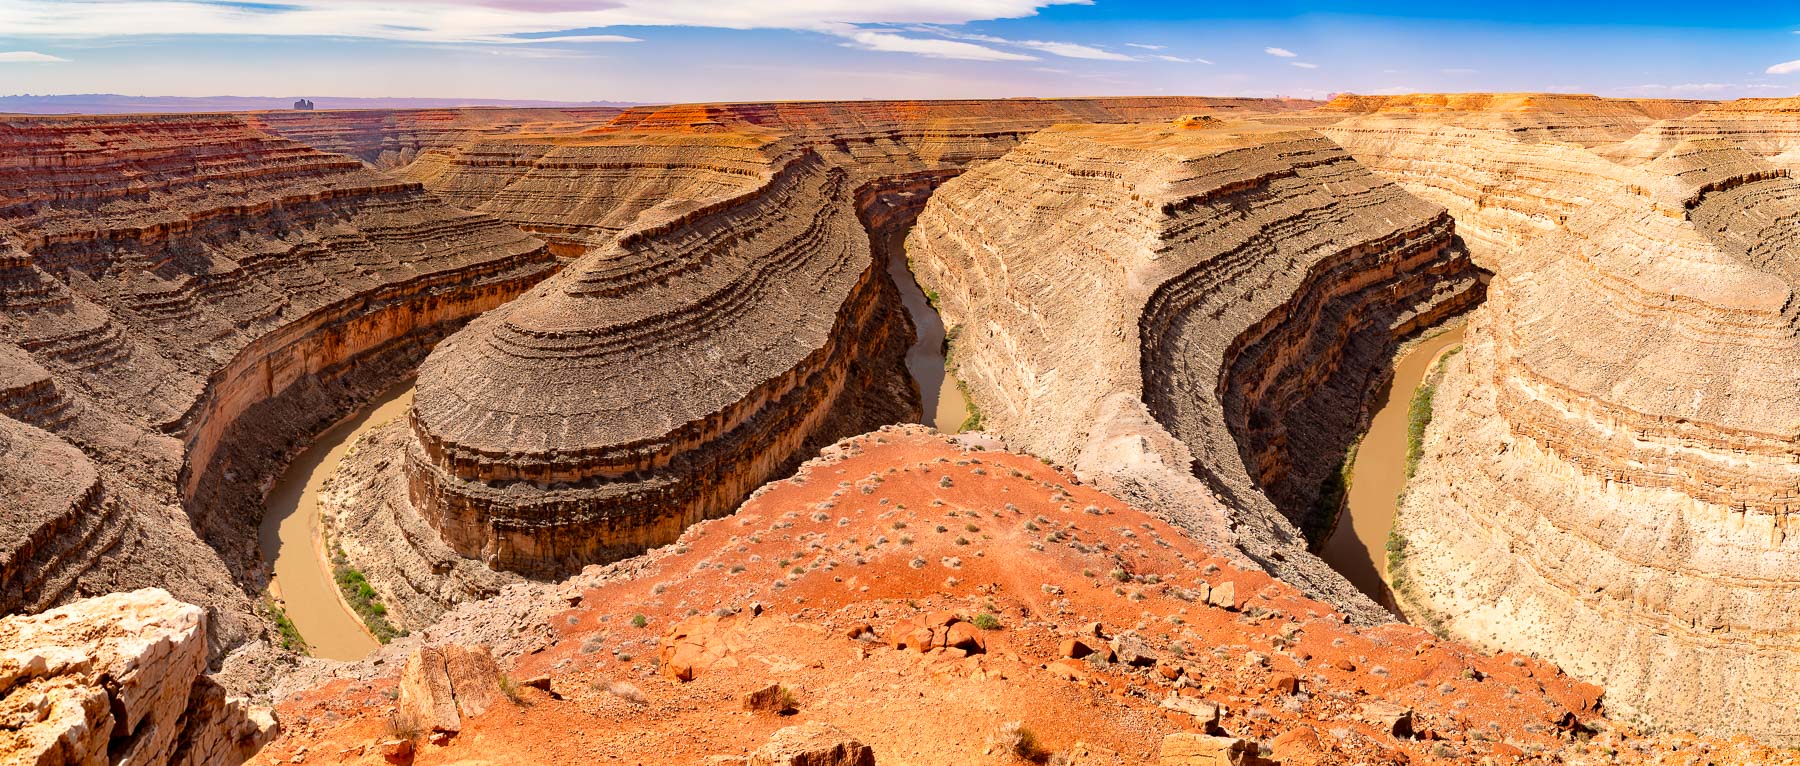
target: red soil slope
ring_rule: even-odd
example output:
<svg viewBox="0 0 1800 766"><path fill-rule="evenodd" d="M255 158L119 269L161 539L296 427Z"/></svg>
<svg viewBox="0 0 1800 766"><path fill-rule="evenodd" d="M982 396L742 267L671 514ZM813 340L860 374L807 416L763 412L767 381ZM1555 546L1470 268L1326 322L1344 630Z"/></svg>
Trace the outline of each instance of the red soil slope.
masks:
<svg viewBox="0 0 1800 766"><path fill-rule="evenodd" d="M1079 763L1154 763L1165 734L1203 731L1205 722L1176 708L1203 700L1223 707L1217 731L1256 741L1283 764L1485 762L1772 762L1783 755L1747 742L1639 737L1604 719L1596 687L1574 681L1549 664L1514 655L1486 656L1402 624L1353 629L1337 613L1264 574L1234 569L1169 526L1028 456L986 450L908 425L842 441L791 479L764 487L733 516L691 527L678 543L539 591L573 605L550 618L549 639L538 651L502 661L519 703L495 705L440 742L417 738L417 763L708 763L754 751L781 727L812 721L831 723L873 747L878 764L1003 763L1014 756L994 742L1004 724L1021 721L1046 751ZM396 680L337 681L288 699L281 711L284 733L256 762L383 763L394 750ZM792 690L797 710L787 715L745 711L741 697L772 682ZM954 615L989 626L951 625L948 642L981 649L917 648L919 630ZM1411 709L1415 736L1398 737L1367 714L1371 702ZM1072 637L1099 650L1087 660L1065 659Z"/></svg>

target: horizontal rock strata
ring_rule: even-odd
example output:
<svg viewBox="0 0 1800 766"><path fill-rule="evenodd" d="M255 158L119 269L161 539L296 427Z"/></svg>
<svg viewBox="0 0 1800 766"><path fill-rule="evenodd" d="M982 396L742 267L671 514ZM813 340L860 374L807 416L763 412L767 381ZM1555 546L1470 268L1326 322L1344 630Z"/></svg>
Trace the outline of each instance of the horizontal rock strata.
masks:
<svg viewBox="0 0 1800 766"><path fill-rule="evenodd" d="M84 600L37 615L0 618L0 762L44 766L90 766L109 763L192 766L229 766L242 762L276 734L275 722L268 709L253 710L242 700L225 698L219 687L203 675L207 657L206 614L201 608L176 601L165 591L148 589Z"/></svg>
<svg viewBox="0 0 1800 766"><path fill-rule="evenodd" d="M1635 165L1656 159L1686 140L1722 139L1779 167L1800 171L1800 98L1749 98L1715 104L1692 114L1668 118L1648 126L1638 134L1616 144L1597 148L1598 152L1621 163Z"/></svg>
<svg viewBox="0 0 1800 766"><path fill-rule="evenodd" d="M1207 107L1264 112L1305 105L1231 98L993 102L881 102L691 105L635 109L581 136L499 137L480 140L446 161L420 160L405 172L455 204L512 222L576 260L562 275L447 341L423 367L411 422L419 439L408 455L411 503L455 550L511 571L546 577L671 541L690 523L728 512L761 482L792 469L812 447L880 424L917 417L917 396L902 363L911 332L883 266L888 253L870 248L905 228L937 184L1055 121L1122 121Z"/></svg>
<svg viewBox="0 0 1800 766"><path fill-rule="evenodd" d="M1423 463L1406 496L1396 532L1405 538L1404 594L1425 618L1485 645L1534 652L1606 688L1609 705L1663 726L1748 733L1771 742L1800 742L1800 621L1791 607L1800 594L1800 544L1788 520L1800 490L1800 417L1793 398L1800 352L1792 295L1800 275L1800 245L1791 222L1800 218L1800 185L1779 168L1723 139L1678 143L1660 157L1582 190L1589 202L1557 228L1507 256L1485 305L1444 377Z"/></svg>
<svg viewBox="0 0 1800 766"><path fill-rule="evenodd" d="M1352 437L1366 397L1399 339L1478 298L1480 285L1444 211L1376 177L1314 131L1189 119L1165 126L1059 127L1036 134L1001 159L948 182L929 203L908 243L922 282L939 294L941 310L956 334L951 352L987 427L1017 446L1110 479L1170 510L1210 505L1236 530L1233 542L1288 579L1326 594L1370 620L1384 615L1308 555L1292 524L1310 505Z"/></svg>
<svg viewBox="0 0 1800 766"><path fill-rule="evenodd" d="M609 121L624 110L614 107L554 109L468 108L454 109L377 109L263 112L246 115L247 121L256 128L333 153L350 155L381 169L405 167L423 156L464 146L484 135L523 132L579 131Z"/></svg>
<svg viewBox="0 0 1800 766"><path fill-rule="evenodd" d="M505 301L557 267L542 243L493 218L447 207L412 183L373 172L354 159L326 153L253 129L238 115L19 118L0 123L0 404L5 415L46 429L84 453L100 475L99 499L79 514L57 505L0 532L0 553L21 565L0 569L7 608L41 609L76 594L164 584L185 599L220 609L218 639L227 646L258 630L241 581L256 563L254 525L262 510L258 481L276 469L297 440L336 419L359 395L467 317ZM42 529L65 530L46 541Z"/></svg>

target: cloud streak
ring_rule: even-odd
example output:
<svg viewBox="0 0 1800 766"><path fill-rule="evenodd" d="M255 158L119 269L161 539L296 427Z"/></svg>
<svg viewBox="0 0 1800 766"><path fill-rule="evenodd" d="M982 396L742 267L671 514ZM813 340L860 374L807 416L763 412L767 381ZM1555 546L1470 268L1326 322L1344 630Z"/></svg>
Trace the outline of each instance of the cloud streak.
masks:
<svg viewBox="0 0 1800 766"><path fill-rule="evenodd" d="M917 38L886 32L860 30L841 33L846 39L845 46L875 51L911 54L934 58L980 61L1037 61L1037 57L1024 54L1014 53L963 41L934 38Z"/></svg>
<svg viewBox="0 0 1800 766"><path fill-rule="evenodd" d="M1774 65L1765 70L1765 74L1784 75L1800 72L1800 60L1795 60Z"/></svg>
<svg viewBox="0 0 1800 766"><path fill-rule="evenodd" d="M277 3L253 3L213 0L0 0L0 29L13 38L61 38L201 35L358 37L412 42L512 44L535 41L527 36L560 33L591 38L582 42L625 42L608 35L585 35L586 31L618 26L678 26L735 29L793 29L848 36L848 31L868 24L961 24L977 21L1028 17L1047 6L1088 3L1092 0L765 0L753 3L722 3L715 0L614 0L598 3L545 0L393 0L379 5L351 0L287 0Z"/></svg>
<svg viewBox="0 0 1800 766"><path fill-rule="evenodd" d="M9 52L0 52L0 63L47 63L68 62L69 59L33 51L11 51Z"/></svg>
<svg viewBox="0 0 1800 766"><path fill-rule="evenodd" d="M1286 58L1294 58L1299 55L1292 51L1283 48L1275 47L1265 47L1263 51L1266 54L1277 57Z"/></svg>

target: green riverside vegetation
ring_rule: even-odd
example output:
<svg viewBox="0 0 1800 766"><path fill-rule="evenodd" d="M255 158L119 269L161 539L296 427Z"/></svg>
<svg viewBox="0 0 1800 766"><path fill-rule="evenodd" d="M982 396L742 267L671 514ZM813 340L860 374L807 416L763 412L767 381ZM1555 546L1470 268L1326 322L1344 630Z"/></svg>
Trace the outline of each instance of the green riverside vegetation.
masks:
<svg viewBox="0 0 1800 766"><path fill-rule="evenodd" d="M306 643L293 622L285 612L285 610L271 599L265 599L264 606L277 631L276 642L283 649L301 654L310 654Z"/></svg>
<svg viewBox="0 0 1800 766"><path fill-rule="evenodd" d="M387 618L387 610L379 600L378 595L360 571L350 565L342 550L334 547L332 561L335 581L352 609L363 621L377 640L383 644L407 634L394 626Z"/></svg>
<svg viewBox="0 0 1800 766"><path fill-rule="evenodd" d="M1424 437L1432 419L1436 387L1441 379L1445 364L1462 349L1458 344L1445 351L1416 390L1409 407L1407 444L1404 475L1408 483L1413 478L1423 451ZM1407 611L1408 617L1435 635L1443 637L1447 634L1439 617L1417 607L1418 600L1412 596L1412 585L1407 577L1404 565L1408 555L1409 542L1401 532L1396 518L1385 546L1388 578L1392 590L1398 599L1416 605ZM1404 505L1405 488L1398 501Z"/></svg>

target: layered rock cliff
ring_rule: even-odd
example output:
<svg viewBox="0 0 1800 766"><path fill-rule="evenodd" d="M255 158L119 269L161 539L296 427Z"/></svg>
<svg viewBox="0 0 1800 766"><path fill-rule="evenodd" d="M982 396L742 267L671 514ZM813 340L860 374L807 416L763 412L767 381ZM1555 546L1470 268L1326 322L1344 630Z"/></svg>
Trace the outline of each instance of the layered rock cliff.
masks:
<svg viewBox="0 0 1800 766"><path fill-rule="evenodd" d="M522 132L543 133L558 131L574 132L607 122L624 110L614 107L554 109L463 108L459 109L391 109L259 112L245 116L253 127L333 153L350 155L378 168L391 169L407 166L424 155L457 149L485 135Z"/></svg>
<svg viewBox="0 0 1800 766"><path fill-rule="evenodd" d="M1355 434L1365 401L1399 339L1477 300L1481 287L1445 212L1372 175L1317 132L1206 120L1187 120L1156 126L1054 128L1035 135L1004 157L946 184L927 206L907 247L924 284L938 293L941 312L955 334L951 354L988 428L1018 446L1116 483L1129 496L1174 514L1197 533L1235 545L1283 578L1333 599L1366 620L1385 617L1311 556L1297 530Z"/></svg>
<svg viewBox="0 0 1800 766"><path fill-rule="evenodd" d="M1658 159L1582 190L1589 202L1557 228L1509 255L1437 393L1437 413L1417 478L1411 484L1395 531L1404 541L1402 593L1423 618L1485 645L1530 651L1608 688L1609 705L1663 726L1750 733L1769 742L1800 742L1800 627L1790 606L1800 593L1800 543L1788 528L1793 498L1800 493L1794 400L1797 321L1792 304L1800 253L1791 222L1800 216L1800 182L1725 140L1679 143Z"/></svg>
<svg viewBox="0 0 1800 766"><path fill-rule="evenodd" d="M330 422L464 319L510 298L556 268L542 243L491 217L450 208L411 183L375 173L356 161L257 131L236 116L32 118L0 122L0 376L4 415L40 426L85 454L100 476L98 497L81 513L57 505L5 529L0 546L10 560L35 563L5 568L5 609L40 609L78 594L163 584L185 600L219 609L219 645L231 645L260 630L245 592L257 586L254 526L261 513L260 481L276 470L297 441Z"/></svg>
<svg viewBox="0 0 1800 766"><path fill-rule="evenodd" d="M154 766L232 766L242 762L278 732L270 711L226 696L220 686L202 674L207 660L206 612L197 606L180 603L163 590L147 589L84 600L40 614L0 618L0 762L41 766L96 766L109 763Z"/></svg>
<svg viewBox="0 0 1800 766"><path fill-rule="evenodd" d="M513 222L577 261L562 275L446 342L423 368L411 421L419 440L409 452L411 504L457 551L503 569L547 577L672 541L689 523L728 512L759 484L788 471L820 444L885 423L918 418L918 400L902 359L912 335L884 267L890 252L870 247L896 240L936 185L1054 121L1120 121L1213 105L1222 110L1273 111L1301 104L1234 99L1123 99L997 102L876 102L697 105L636 109L582 136L495 138L477 142L446 163L416 162L406 172L456 204Z"/></svg>
<svg viewBox="0 0 1800 766"><path fill-rule="evenodd" d="M1669 118L1648 126L1640 133L1614 145L1598 148L1600 153L1621 163L1635 165L1656 159L1687 140L1723 139L1775 165L1800 171L1800 98L1749 98L1714 104L1696 113Z"/></svg>

